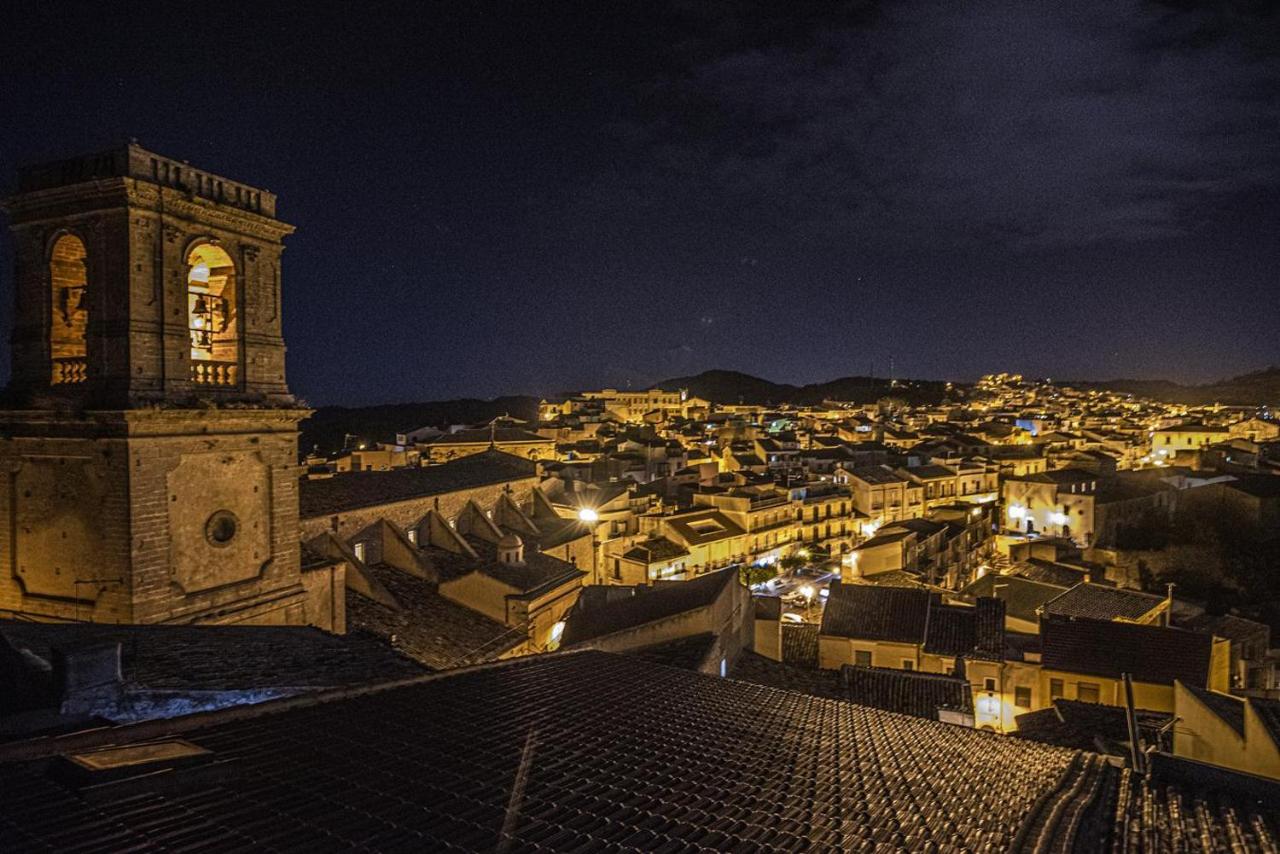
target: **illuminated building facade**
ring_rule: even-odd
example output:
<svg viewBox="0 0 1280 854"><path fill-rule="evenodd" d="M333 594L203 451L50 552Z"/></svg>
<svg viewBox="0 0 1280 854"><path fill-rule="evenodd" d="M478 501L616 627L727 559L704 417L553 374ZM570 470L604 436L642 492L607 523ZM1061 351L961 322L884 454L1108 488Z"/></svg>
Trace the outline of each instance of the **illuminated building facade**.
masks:
<svg viewBox="0 0 1280 854"><path fill-rule="evenodd" d="M5 201L14 240L16 275L12 381L3 421L0 547L0 610L41 618L140 623L169 622L333 624L308 607L311 601L331 599L334 574L316 580L301 573L298 535L297 424L308 413L297 407L285 382L280 280L282 241L294 229L276 218L274 195L129 145L102 153L28 168L20 174L18 192Z"/></svg>

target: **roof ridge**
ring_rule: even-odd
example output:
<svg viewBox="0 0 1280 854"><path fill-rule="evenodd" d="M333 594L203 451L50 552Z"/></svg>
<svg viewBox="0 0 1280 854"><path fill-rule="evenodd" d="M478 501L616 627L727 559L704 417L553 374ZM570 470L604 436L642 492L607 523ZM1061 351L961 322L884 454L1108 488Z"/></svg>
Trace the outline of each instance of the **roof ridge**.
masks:
<svg viewBox="0 0 1280 854"><path fill-rule="evenodd" d="M106 726L74 733L42 737L0 745L0 763L38 759L63 754L70 751L143 741L201 729L212 724L250 719L357 697L365 696L484 670L530 664L535 661L568 656L590 651L574 649L545 653L535 657L522 657L479 663L421 675L317 691L303 695L281 698L169 718L155 719L133 723Z"/></svg>

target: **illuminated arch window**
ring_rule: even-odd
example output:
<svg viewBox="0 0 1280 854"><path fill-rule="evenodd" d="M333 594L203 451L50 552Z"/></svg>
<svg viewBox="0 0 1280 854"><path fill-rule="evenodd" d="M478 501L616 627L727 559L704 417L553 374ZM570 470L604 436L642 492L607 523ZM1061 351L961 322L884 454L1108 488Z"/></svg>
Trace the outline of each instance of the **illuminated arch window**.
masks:
<svg viewBox="0 0 1280 854"><path fill-rule="evenodd" d="M192 380L198 384L218 386L235 386L238 381L239 345L234 264L231 258L221 247L211 244L201 244L192 249L188 257L187 290L188 323L190 342Z"/></svg>
<svg viewBox="0 0 1280 854"><path fill-rule="evenodd" d="M78 236L63 233L54 243L50 255L50 271L52 315L49 329L52 364L51 384L77 383L86 379L86 331L88 314L86 296L87 277L85 244Z"/></svg>

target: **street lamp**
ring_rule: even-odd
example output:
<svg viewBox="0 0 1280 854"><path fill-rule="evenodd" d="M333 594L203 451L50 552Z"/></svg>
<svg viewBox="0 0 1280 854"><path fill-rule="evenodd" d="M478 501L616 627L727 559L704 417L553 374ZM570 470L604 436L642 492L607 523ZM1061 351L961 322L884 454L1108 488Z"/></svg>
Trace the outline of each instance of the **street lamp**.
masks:
<svg viewBox="0 0 1280 854"><path fill-rule="evenodd" d="M811 621L812 613L811 615L812 601L816 591L812 585L804 585L800 590L801 595L805 597L806 603L806 621Z"/></svg>
<svg viewBox="0 0 1280 854"><path fill-rule="evenodd" d="M599 518L597 511L588 507L584 507L579 510L578 515L579 520L586 523L595 523Z"/></svg>

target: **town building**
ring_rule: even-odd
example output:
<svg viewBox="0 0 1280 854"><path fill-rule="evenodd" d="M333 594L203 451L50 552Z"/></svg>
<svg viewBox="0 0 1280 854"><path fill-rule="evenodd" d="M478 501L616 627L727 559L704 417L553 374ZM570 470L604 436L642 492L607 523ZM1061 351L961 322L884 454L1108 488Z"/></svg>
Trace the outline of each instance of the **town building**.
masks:
<svg viewBox="0 0 1280 854"><path fill-rule="evenodd" d="M15 305L11 378L0 446L5 481L0 557L0 613L40 619L143 623L259 623L340 627L340 616L327 606L344 586L340 571L303 571L298 530L298 422L308 414L292 398L285 379L280 258L292 227L277 218L275 195L130 144L96 154L30 167L19 172L18 190L5 201L15 248Z"/></svg>

